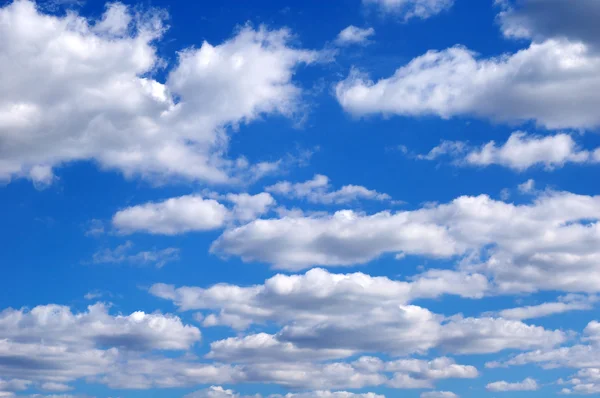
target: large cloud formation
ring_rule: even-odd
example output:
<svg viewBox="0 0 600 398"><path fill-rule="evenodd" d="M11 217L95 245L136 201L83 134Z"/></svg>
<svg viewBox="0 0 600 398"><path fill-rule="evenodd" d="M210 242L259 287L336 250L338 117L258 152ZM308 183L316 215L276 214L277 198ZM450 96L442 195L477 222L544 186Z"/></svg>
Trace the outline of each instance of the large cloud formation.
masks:
<svg viewBox="0 0 600 398"><path fill-rule="evenodd" d="M0 92L0 179L8 181L16 177L28 177L38 184L52 183L54 168L74 161L91 160L103 168L120 170L126 176L138 175L156 179L171 177L219 183L231 181L236 176L255 172L245 159L225 160L223 153L227 146L229 127L249 122L263 114L275 113L293 116L302 91L291 82L294 70L299 64L314 62L317 53L287 46L291 34L286 30L244 27L233 37L216 46L204 42L200 48L181 49L176 64L169 70L165 83L152 79L152 74L165 65L158 56L155 44L166 30L163 12L140 14L119 3L110 4L102 18L95 22L70 12L63 17L41 14L30 0L18 0L0 9Z"/></svg>

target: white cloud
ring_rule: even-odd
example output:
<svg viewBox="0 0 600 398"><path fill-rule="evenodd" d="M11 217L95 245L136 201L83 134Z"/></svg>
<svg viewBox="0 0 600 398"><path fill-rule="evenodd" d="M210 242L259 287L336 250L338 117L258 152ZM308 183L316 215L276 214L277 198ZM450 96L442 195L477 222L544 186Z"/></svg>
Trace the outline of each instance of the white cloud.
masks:
<svg viewBox="0 0 600 398"><path fill-rule="evenodd" d="M292 215L281 219L257 220L237 228L226 230L222 235L211 247L211 252L239 256L245 261L262 261L274 264L276 268L292 270L297 270L316 265L338 266L365 263L387 252L429 255L435 257L447 257L460 253L460 249L448 234L444 228L432 223L412 221L409 213L397 213L383 212L368 216L349 210L342 210L331 215L310 217Z"/></svg>
<svg viewBox="0 0 600 398"><path fill-rule="evenodd" d="M203 43L200 48L180 50L177 64L167 72L167 81L161 82L147 76L165 65L157 55L155 40L160 39L164 31L164 12L158 11L148 14L133 13L128 7L118 3L110 4L102 18L95 21L70 12L64 16L46 15L37 10L33 2L18 0L0 8L0 19L7 21L0 26L0 90L3 94L0 103L0 136L4 144L0 153L0 179L9 181L13 178L26 177L41 185L50 183L53 178L53 169L69 162L91 160L103 168L120 170L125 176L141 176L163 181L173 177L217 183L232 182L258 170L247 163L223 158L228 142L228 129L252 121L263 115L276 113L291 116L297 111L301 90L291 82L296 66L314 61L317 53L293 48L288 45L291 34L286 30L241 28L235 36L218 45ZM31 85L31 75L43 77Z"/></svg>
<svg viewBox="0 0 600 398"><path fill-rule="evenodd" d="M235 205L232 210L232 217L236 220L244 222L253 220L264 214L276 203L272 196L268 193L263 192L255 195L250 195L246 193L234 194L227 194L224 198Z"/></svg>
<svg viewBox="0 0 600 398"><path fill-rule="evenodd" d="M334 191L331 190L331 185L327 176L316 174L313 179L300 183L292 183L288 181L282 181L265 188L265 191L298 199L305 199L312 203L333 204L340 204L352 202L358 200L368 200L387 201L392 199L389 195L368 189L362 186L352 185L346 185L339 189Z"/></svg>
<svg viewBox="0 0 600 398"><path fill-rule="evenodd" d="M46 382L41 385L41 388L46 391L54 391L61 392L68 391L74 389L70 386L62 383L50 382Z"/></svg>
<svg viewBox="0 0 600 398"><path fill-rule="evenodd" d="M127 208L119 211L113 216L112 223L122 233L131 233L137 231L143 231L156 234L174 235L185 232L210 230L222 227L226 221L229 213L227 207L212 199L205 199L197 195L188 195L169 199L162 202L152 202Z"/></svg>
<svg viewBox="0 0 600 398"><path fill-rule="evenodd" d="M212 342L210 346L211 350L207 356L209 358L229 363L232 362L242 363L247 362L262 362L266 363L281 362L306 361L315 361L348 357L353 355L353 351L340 349L323 349L319 350L298 348L292 343L279 341L272 335L264 333L258 333L260 334L248 335L241 337L233 337Z"/></svg>
<svg viewBox="0 0 600 398"><path fill-rule="evenodd" d="M363 4L370 6L375 6L385 13L399 15L406 21L412 18L426 19L447 10L452 7L454 0L363 0Z"/></svg>
<svg viewBox="0 0 600 398"><path fill-rule="evenodd" d="M135 367L138 373L145 374L158 380L153 373L160 371L150 364L139 369L141 357L148 354L154 355L163 350L174 352L187 350L200 340L200 331L195 327L183 324L178 317L156 313L150 314L138 311L128 315L110 315L105 305L97 304L89 307L86 312L73 312L67 307L56 305L38 306L30 310L5 309L0 314L0 372L3 376L29 380L39 384L41 388L55 391L68 389L67 383L83 378L109 384L119 384L117 380L122 374L131 373L130 367ZM131 377L128 386L140 385L139 378ZM209 366L204 364L196 364L197 368Z"/></svg>
<svg viewBox="0 0 600 398"><path fill-rule="evenodd" d="M537 318L564 313L569 311L584 310L589 310L593 308L593 304L597 301L597 296L589 296L569 295L561 298L559 302L549 302L538 305L513 308L500 311L499 314L502 318L509 319L521 320Z"/></svg>
<svg viewBox="0 0 600 398"><path fill-rule="evenodd" d="M421 307L407 304L410 299L436 296L446 293L462 294L460 287L470 283L465 280L438 286L432 282L431 275L408 282L393 281L382 277L375 278L364 274L331 274L324 270L314 269L303 275L278 275L267 280L264 284L247 287L221 284L205 289L197 287L175 287L162 284L153 285L150 291L153 295L173 301L181 310L204 310L203 326L226 325L242 331L254 324L276 324L282 327L275 335L261 334L227 339L212 343L209 357L237 362L251 361L260 352L264 352L264 360L299 361L311 356L322 359L349 356L356 353L385 352L396 355L426 352L435 347L447 352L466 353L490 353L510 348L521 349L538 346L549 347L562 342L566 338L562 331L552 331L520 322L493 318L445 318ZM352 312L347 310L351 302ZM424 284L420 279L428 279Z"/></svg>
<svg viewBox="0 0 600 398"><path fill-rule="evenodd" d="M158 250L141 251L134 253L130 252L133 247L132 241L128 241L123 244L118 246L114 249L105 249L95 252L92 257L92 262L96 264L115 264L126 263L136 265L153 265L159 269L168 263L179 260L180 249L174 248L169 248Z"/></svg>
<svg viewBox="0 0 600 398"><path fill-rule="evenodd" d="M171 198L161 202L151 202L126 208L117 212L113 217L112 224L122 233L145 232L155 234L172 235L190 232L212 230L222 228L229 222L250 221L269 211L276 202L270 194L262 192L253 196L245 193L221 195L210 193L206 194L214 198L204 198L198 194L187 195ZM215 199L220 199L232 204L230 209Z"/></svg>
<svg viewBox="0 0 600 398"><path fill-rule="evenodd" d="M143 312L135 312L129 315L121 315L111 316L104 304L96 304L88 307L88 312L74 313L67 307L55 305L38 306L30 310L16 310L8 309L0 312L0 339L8 339L17 342L27 342L42 341L46 344L65 344L76 342L83 346L92 347L96 345L102 345L134 350L184 350L188 348L200 339L200 331L192 326L184 325L178 317L160 314L147 314Z"/></svg>
<svg viewBox="0 0 600 398"><path fill-rule="evenodd" d="M538 41L553 37L563 37L596 45L600 32L596 22L600 15L600 5L595 0L571 2L566 3L562 0L525 0L513 1L504 0L496 2L504 8L499 15L499 19L503 33L506 37L521 38L530 38Z"/></svg>
<svg viewBox="0 0 600 398"><path fill-rule="evenodd" d="M493 164L497 164L520 171L536 165L542 165L548 169L562 166L566 163L580 163L589 162L594 160L589 152L579 149L569 134L560 134L544 137L528 136L524 133L518 132L512 134L505 144L499 147L493 141L485 145L479 150L472 151L465 156L465 163L472 165L487 166Z"/></svg>
<svg viewBox="0 0 600 398"><path fill-rule="evenodd" d="M445 391L431 391L429 392L425 392L420 395L420 398L460 398L455 394L451 392Z"/></svg>
<svg viewBox="0 0 600 398"><path fill-rule="evenodd" d="M454 159L454 164L462 166L482 166L499 165L519 171L523 171L534 166L540 165L549 170L563 166L567 163L598 163L600 159L600 149L589 151L580 149L573 139L569 134L562 133L549 136L539 136L529 135L524 132L514 132L504 144L497 146L495 142L491 141L480 147L473 147L464 142L456 141L443 141L440 145L435 147L426 155L417 155L417 159L433 160L443 156L448 156Z"/></svg>
<svg viewBox="0 0 600 398"><path fill-rule="evenodd" d="M600 285L600 270L598 266L600 237L598 233L600 213L600 197L573 194L566 192L542 192L531 203L517 205L494 200L485 195L460 197L446 204L439 204L409 211L385 212L367 215L345 210L329 215L292 215L279 219L263 219L226 230L210 249L215 253L240 256L244 261L259 261L273 264L276 268L295 270L317 265L338 266L363 264L385 254L419 255L434 258L460 259L459 265L462 270L489 275L500 292L532 292L540 290L560 290L572 292L597 292Z"/></svg>
<svg viewBox="0 0 600 398"><path fill-rule="evenodd" d="M512 383L504 381L500 381L487 384L486 389L490 391L497 392L522 391L535 391L539 389L539 387L536 381L530 378L526 378L521 382Z"/></svg>
<svg viewBox="0 0 600 398"><path fill-rule="evenodd" d="M397 69L393 76L373 82L363 73L353 70L347 78L336 85L335 91L338 100L345 110L356 115L378 114L411 116L436 115L446 119L455 116L473 116L506 122L518 122L532 120L545 127L553 129L566 128L592 128L600 125L600 116L596 110L600 105L600 56L594 53L584 43L570 42L563 39L550 39L540 43L533 43L527 48L510 55L483 59L464 47L458 46L441 51L432 50Z"/></svg>
<svg viewBox="0 0 600 398"><path fill-rule="evenodd" d="M525 182L521 184L518 185L518 189L520 193L526 194L534 192L535 188L535 180L531 179L530 179Z"/></svg>
<svg viewBox="0 0 600 398"><path fill-rule="evenodd" d="M355 44L363 45L369 43L369 38L375 34L375 30L372 28L361 28L351 25L342 30L338 35L335 41L336 45L345 46Z"/></svg>

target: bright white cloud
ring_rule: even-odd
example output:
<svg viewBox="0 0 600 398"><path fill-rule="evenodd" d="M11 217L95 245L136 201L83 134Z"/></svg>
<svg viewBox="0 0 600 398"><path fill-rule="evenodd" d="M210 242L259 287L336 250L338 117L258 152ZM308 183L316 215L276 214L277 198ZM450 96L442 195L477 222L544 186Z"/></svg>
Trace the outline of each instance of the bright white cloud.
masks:
<svg viewBox="0 0 600 398"><path fill-rule="evenodd" d="M122 233L145 232L154 234L173 235L196 231L203 231L223 228L228 221L250 221L267 212L276 202L270 194L262 193L255 195L250 195L246 193L222 195L207 193L216 199L206 198L194 194L171 198L161 202L151 202L126 208L117 212L113 217L112 224ZM229 208L215 199L226 201L233 205Z"/></svg>
<svg viewBox="0 0 600 398"><path fill-rule="evenodd" d="M114 215L112 223L120 232L127 233L142 231L157 234L172 235L185 232L210 230L222 227L226 221L229 211L225 206L213 199L205 199L197 195L187 195L168 199L162 202L152 202L127 208L119 211Z"/></svg>
<svg viewBox="0 0 600 398"><path fill-rule="evenodd" d="M494 140L480 147L473 147L464 142L454 141L443 141L440 145L435 147L426 155L417 155L418 159L434 160L442 156L448 156L454 159L454 163L461 166L482 166L499 165L519 171L523 171L529 168L540 165L549 170L563 166L567 163L581 164L586 163L598 163L600 159L600 148L593 152L580 149L571 136L563 133L550 136L535 136L522 132L514 132L504 144L497 146Z"/></svg>
<svg viewBox="0 0 600 398"><path fill-rule="evenodd" d="M570 194L566 192L544 192L537 196L532 203L517 205L494 200L485 195L459 197L451 202L409 211L385 212L367 215L345 210L329 215L289 215L285 218L256 220L245 225L227 230L213 244L211 250L215 253L240 256L244 261L263 261L282 269L295 270L317 265L340 266L365 263L385 254L420 255L435 258L462 258L460 265L463 270L490 275L499 290L505 292L531 292L539 290L560 290L574 292L597 292L600 285L600 269L598 265L600 236L597 221L600 217L600 197Z"/></svg>
<svg viewBox="0 0 600 398"><path fill-rule="evenodd" d="M455 394L451 392L445 391L431 391L429 392L425 392L420 395L420 398L460 398Z"/></svg>
<svg viewBox="0 0 600 398"><path fill-rule="evenodd" d="M303 275L278 275L259 285L248 287L221 284L205 289L197 287L175 287L162 284L154 285L149 291L156 296L173 301L182 310L201 310L208 314L203 316L203 326L225 325L242 330L254 324L277 324L282 327L275 335L261 334L231 338L212 343L209 357L237 362L256 361L262 351L265 360L300 361L312 356L323 359L349 356L361 352L385 352L396 355L426 352L435 347L448 352L465 353L490 353L510 348L521 349L538 346L548 347L563 342L565 333L498 318L459 318L446 319L424 308L407 304L410 299L436 296L445 293L462 294L456 286L470 285L468 281L449 283L446 290L431 283L431 275L416 279L412 282L393 281L382 277L375 278L364 274L331 274L324 270L314 269ZM346 310L352 302L352 313ZM473 283L478 283L476 278L470 278ZM463 294L470 294L468 287ZM434 286L431 292L427 286Z"/></svg>
<svg viewBox="0 0 600 398"><path fill-rule="evenodd" d="M313 179L300 183L292 183L288 181L282 181L265 188L265 191L298 199L305 199L311 203L334 204L340 204L347 203L359 200L368 200L387 201L392 199L389 195L368 189L362 186L352 185L347 185L337 190L332 190L331 185L327 176L316 174Z"/></svg>
<svg viewBox="0 0 600 398"><path fill-rule="evenodd" d="M586 0L566 3L562 0L500 0L495 2L501 6L502 10L499 15L499 19L503 33L506 37L517 38L530 38L538 41L553 37L563 37L573 40L597 45L600 31L596 22L600 15L600 5L595 0Z"/></svg>
<svg viewBox="0 0 600 398"><path fill-rule="evenodd" d="M583 163L595 160L589 152L579 149L570 135L566 134L559 134L552 136L542 137L528 136L524 133L513 133L503 145L498 147L493 141L485 145L479 150L473 151L466 155L465 160L467 164L485 166L497 164L521 171L536 165L542 165L548 169L562 166L566 163Z"/></svg>
<svg viewBox="0 0 600 398"><path fill-rule="evenodd" d="M376 7L382 12L401 16L406 21L412 18L426 19L449 9L453 6L454 0L363 0L363 4Z"/></svg>
<svg viewBox="0 0 600 398"><path fill-rule="evenodd" d="M262 115L276 113L290 116L296 112L301 90L291 82L297 64L314 62L317 53L288 47L290 32L283 30L242 28L230 39L218 45L204 43L198 49L183 49L164 83L146 76L165 64L157 55L155 42L165 32L163 12L144 15L135 14L124 4L111 2L102 18L96 21L79 16L74 11L60 17L42 14L30 0L18 0L0 8L0 57L0 90L3 94L0 103L0 137L3 143L0 153L0 179L9 181L16 177L26 177L41 185L52 182L54 168L74 161L93 160L103 168L117 169L127 176L139 175L149 178L165 180L172 177L218 183L230 182L243 174L254 173L255 169L246 162L237 162L223 158L228 140L227 127L250 122ZM32 85L31 76L45 76Z"/></svg>
<svg viewBox="0 0 600 398"><path fill-rule="evenodd" d="M596 296L589 296L570 295L560 298L559 302L549 302L538 305L513 308L500 311L499 315L506 319L510 319L521 320L537 318L579 310L589 310L593 308L594 303L598 300Z"/></svg>
<svg viewBox="0 0 600 398"><path fill-rule="evenodd" d="M525 391L535 391L539 389L539 387L536 381L530 378L526 378L526 379L520 382L511 383L504 381L500 381L487 384L486 388L488 391L497 392Z"/></svg>
<svg viewBox="0 0 600 398"><path fill-rule="evenodd" d="M355 44L363 45L369 43L369 38L375 34L375 30L372 28L361 28L351 25L342 30L338 35L335 41L336 45L345 46Z"/></svg>
<svg viewBox="0 0 600 398"><path fill-rule="evenodd" d="M538 124L551 129L568 128L592 128L600 125L600 116L596 110L600 105L600 56L583 43L571 42L561 39L550 39L540 43L532 43L529 47L511 55L482 59L466 48L458 46L441 51L432 50L396 70L393 76L373 82L363 73L354 69L346 79L338 83L335 90L338 101L346 111L356 115L376 114L409 116L436 115L446 119L455 116L473 116L487 118L497 121L514 122L533 120Z"/></svg>

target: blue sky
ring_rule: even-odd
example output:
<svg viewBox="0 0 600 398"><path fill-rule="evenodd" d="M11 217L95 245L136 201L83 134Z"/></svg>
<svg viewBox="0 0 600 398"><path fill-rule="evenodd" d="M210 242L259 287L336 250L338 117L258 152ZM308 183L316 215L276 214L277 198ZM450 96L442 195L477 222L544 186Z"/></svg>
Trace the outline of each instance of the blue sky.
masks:
<svg viewBox="0 0 600 398"><path fill-rule="evenodd" d="M600 320L596 311L600 289L600 200L595 186L600 159L600 49L598 21L600 4L594 0L390 0L206 2L126 1L0 1L0 241L0 397L375 398L537 397L600 394Z"/></svg>

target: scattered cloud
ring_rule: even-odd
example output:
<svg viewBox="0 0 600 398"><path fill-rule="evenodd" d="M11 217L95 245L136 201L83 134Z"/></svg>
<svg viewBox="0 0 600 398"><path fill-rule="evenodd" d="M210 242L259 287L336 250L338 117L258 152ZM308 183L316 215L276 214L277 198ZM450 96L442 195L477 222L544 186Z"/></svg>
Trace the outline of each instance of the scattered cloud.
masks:
<svg viewBox="0 0 600 398"><path fill-rule="evenodd" d="M426 19L449 9L453 6L455 0L363 0L363 5L376 7L379 11L385 14L397 15L407 21L413 18Z"/></svg>
<svg viewBox="0 0 600 398"><path fill-rule="evenodd" d="M368 44L371 40L369 38L375 34L375 30L372 28L361 28L351 25L342 30L338 35L335 41L336 44L340 46L346 46L355 44L362 45Z"/></svg>
<svg viewBox="0 0 600 398"><path fill-rule="evenodd" d="M535 391L539 389L539 387L536 381L530 378L527 378L521 382L512 383L504 381L500 381L487 384L486 389L493 392L503 392L526 391Z"/></svg>
<svg viewBox="0 0 600 398"><path fill-rule="evenodd" d="M332 190L328 176L317 174L312 179L301 183L292 183L288 181L282 181L265 188L266 191L275 194L297 199L304 199L312 203L331 204L341 204L353 202L359 200L391 201L391 197L387 194L368 189L362 186L354 185L346 185L337 190Z"/></svg>

